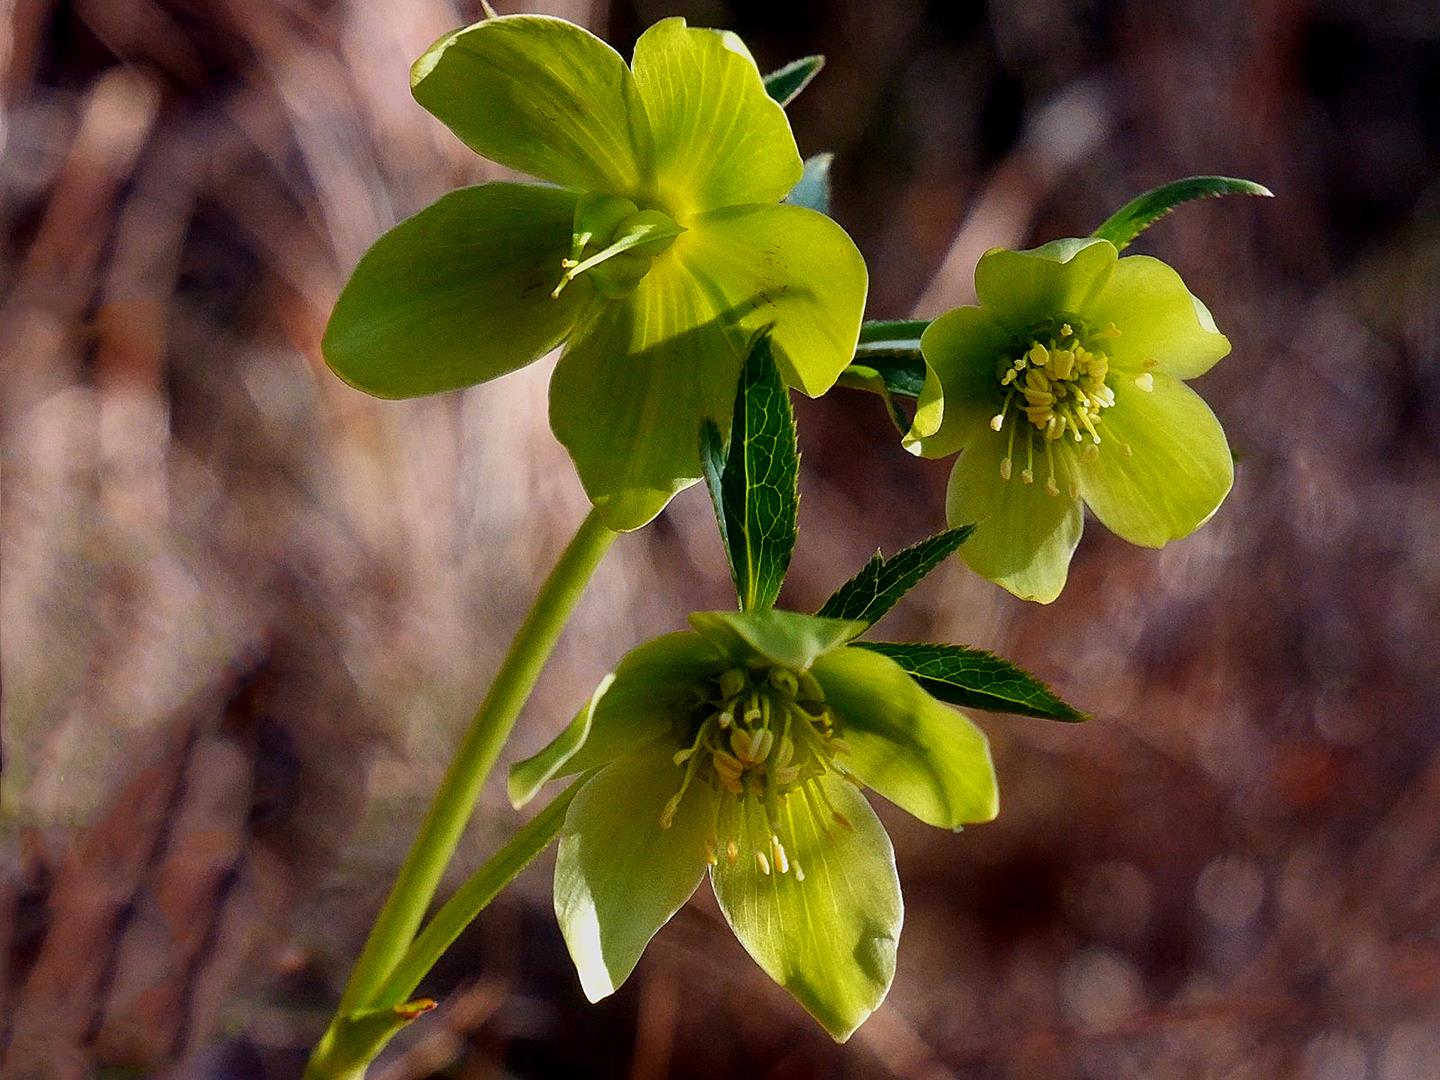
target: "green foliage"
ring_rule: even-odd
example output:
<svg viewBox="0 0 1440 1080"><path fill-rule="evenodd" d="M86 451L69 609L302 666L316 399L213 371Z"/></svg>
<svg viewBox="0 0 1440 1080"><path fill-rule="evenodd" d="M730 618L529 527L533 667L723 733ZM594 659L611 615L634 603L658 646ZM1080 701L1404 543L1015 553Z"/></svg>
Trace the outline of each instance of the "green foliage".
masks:
<svg viewBox="0 0 1440 1080"><path fill-rule="evenodd" d="M1124 205L1094 231L1092 236L1109 240L1119 250L1125 249L1140 233L1182 204L1196 200L1234 194L1273 197L1273 193L1263 186L1248 180L1217 176L1194 176L1171 182L1143 193Z"/></svg>
<svg viewBox="0 0 1440 1080"><path fill-rule="evenodd" d="M848 619L873 624L941 562L959 548L975 529L972 524L942 532L907 548L886 560L878 551L854 577L833 594L817 613L821 617Z"/></svg>
<svg viewBox="0 0 1440 1080"><path fill-rule="evenodd" d="M728 449L723 450L719 429L708 419L701 427L700 444L703 471L714 504L741 610L772 607L778 596L795 545L799 463L793 412L787 389L776 364L769 335L763 333L754 341L738 381Z"/></svg>
<svg viewBox="0 0 1440 1080"><path fill-rule="evenodd" d="M1045 684L1008 661L988 652L956 645L915 643L856 642L855 646L879 653L895 661L931 695L950 704L1074 723L1090 717L1061 700Z"/></svg>
<svg viewBox="0 0 1440 1080"><path fill-rule="evenodd" d="M809 84L824 66L825 58L820 55L810 55L791 62L764 77L764 87L769 96L783 107L795 99Z"/></svg>

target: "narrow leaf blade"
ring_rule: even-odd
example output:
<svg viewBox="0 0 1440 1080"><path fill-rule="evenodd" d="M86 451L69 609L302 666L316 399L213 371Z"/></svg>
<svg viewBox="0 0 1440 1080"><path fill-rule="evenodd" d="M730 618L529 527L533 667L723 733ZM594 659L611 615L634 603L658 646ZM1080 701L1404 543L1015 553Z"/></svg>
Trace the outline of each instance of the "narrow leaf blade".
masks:
<svg viewBox="0 0 1440 1080"><path fill-rule="evenodd" d="M917 349L921 337L930 324L930 320L902 319L898 320L870 320L863 323L858 340L862 346L880 343L914 345Z"/></svg>
<svg viewBox="0 0 1440 1080"><path fill-rule="evenodd" d="M769 334L761 334L753 343L739 377L729 443L721 468L718 432L712 424L701 429L701 457L742 610L770 608L776 602L796 541L798 497L798 451L793 412L787 388L776 364Z"/></svg>
<svg viewBox="0 0 1440 1080"><path fill-rule="evenodd" d="M744 562L743 552L738 553L732 545L739 537L732 538L729 515L725 508L724 477L728 447L719 427L707 417L702 423L700 434L700 455L704 479L714 508L721 541L738 597L744 595L746 584L742 578Z"/></svg>
<svg viewBox="0 0 1440 1080"><path fill-rule="evenodd" d="M1123 206L1094 231L1093 236L1111 241L1117 249L1123 250L1144 230L1182 204L1196 200L1234 194L1267 197L1273 197L1273 193L1264 186L1248 180L1219 176L1194 176L1171 182L1143 193Z"/></svg>
<svg viewBox="0 0 1440 1080"><path fill-rule="evenodd" d="M892 608L896 602L958 548L973 533L974 525L966 525L939 533L897 553L888 560L878 553L825 603L817 614L824 617L850 619L872 624Z"/></svg>
<svg viewBox="0 0 1440 1080"><path fill-rule="evenodd" d="M825 58L820 55L811 55L794 60L764 77L764 85L769 96L783 107L787 105L804 90L824 66Z"/></svg>
<svg viewBox="0 0 1440 1080"><path fill-rule="evenodd" d="M989 652L956 645L856 641L854 645L880 653L895 661L935 698L954 705L1067 722L1086 721L1089 716L1060 699L1042 682L1008 661Z"/></svg>
<svg viewBox="0 0 1440 1080"><path fill-rule="evenodd" d="M858 378L868 379L874 376L881 379L888 393L898 396L913 399L918 397L924 385L926 370L925 361L918 348L911 349L888 346L862 346L857 349L854 361L841 376L854 375ZM858 388L870 389L869 385Z"/></svg>

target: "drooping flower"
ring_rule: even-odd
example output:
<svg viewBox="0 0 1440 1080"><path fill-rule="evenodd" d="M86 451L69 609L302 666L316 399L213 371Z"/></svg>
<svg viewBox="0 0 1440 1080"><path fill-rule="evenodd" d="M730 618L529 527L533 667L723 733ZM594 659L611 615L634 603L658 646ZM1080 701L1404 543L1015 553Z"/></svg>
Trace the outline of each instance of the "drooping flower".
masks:
<svg viewBox="0 0 1440 1080"><path fill-rule="evenodd" d="M727 423L738 370L755 331L769 325L787 383L814 397L830 388L853 354L868 284L864 264L846 233L822 214L779 202L803 175L787 116L768 96L756 64L737 36L666 19L643 33L635 47L632 67L589 31L557 18L521 15L490 18L443 38L413 65L412 86L417 100L483 156L554 184L493 183L454 191L385 234L362 259L336 305L322 345L329 364L346 382L381 397L408 397L467 387L524 366L562 342L567 346L551 381L549 421L574 460L589 496L613 529L639 528L701 474L696 437L703 418Z"/></svg>
<svg viewBox="0 0 1440 1080"><path fill-rule="evenodd" d="M974 276L979 305L954 309L931 323L920 343L929 370L906 445L930 458L961 452L948 483L947 512L951 523L977 522L975 533L959 552L970 567L1023 599L1050 602L1061 592L1083 526L1083 501L1112 532L1135 544L1158 547L1192 532L1214 515L1233 483L1232 457L1223 431L1209 407L1183 382L1204 373L1231 350L1206 308L1167 264L1147 256L1120 257L1108 239L1061 239L1029 251L991 250L981 258Z"/></svg>
<svg viewBox="0 0 1440 1080"><path fill-rule="evenodd" d="M772 610L692 614L692 631L663 636L628 653L569 727L540 754L514 767L510 795L518 806L551 777L596 769L571 802L561 836L555 874L555 911L585 992L593 1002L612 993L628 977L649 940L690 897L707 870L725 918L751 956L838 1040L844 1040L884 998L893 976L903 907L889 838L857 786L869 787L927 823L950 829L995 818L999 799L986 738L964 715L929 696L893 659L849 642L869 624Z"/></svg>

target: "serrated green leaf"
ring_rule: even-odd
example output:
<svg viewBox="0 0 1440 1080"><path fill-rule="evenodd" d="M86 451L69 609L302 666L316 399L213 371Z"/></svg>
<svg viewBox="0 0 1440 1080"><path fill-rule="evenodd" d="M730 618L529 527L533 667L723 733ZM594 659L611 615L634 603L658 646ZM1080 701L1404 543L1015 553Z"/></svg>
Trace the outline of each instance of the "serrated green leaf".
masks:
<svg viewBox="0 0 1440 1080"><path fill-rule="evenodd" d="M793 413L788 391L778 369L769 335L761 334L752 345L738 382L728 449L720 466L719 430L712 424L702 425L699 437L702 463L742 611L772 607L777 598L795 545L798 498L798 453Z"/></svg>
<svg viewBox="0 0 1440 1080"><path fill-rule="evenodd" d="M844 385L878 394L884 399L895 423L903 431L909 430L910 420L896 405L894 398L918 399L925 383L927 366L920 348L920 337L929 325L929 320L872 320L862 325L854 359L839 380Z"/></svg>
<svg viewBox="0 0 1440 1080"><path fill-rule="evenodd" d="M857 641L853 645L877 652L894 660L936 699L955 705L1068 722L1088 721L1089 716L1066 703L1039 680L1008 661L989 652L956 645Z"/></svg>
<svg viewBox="0 0 1440 1080"><path fill-rule="evenodd" d="M880 378L886 393L910 399L918 398L923 387L926 369L924 359L918 348L868 348L862 346L857 352L854 361L842 374L841 381L861 389L873 389L870 385L856 386L856 380Z"/></svg>
<svg viewBox="0 0 1440 1080"><path fill-rule="evenodd" d="M1125 249L1138 235L1155 222L1186 202L1232 194L1273 197L1273 192L1261 185L1248 180L1218 176L1194 176L1171 182L1143 193L1123 206L1092 233L1093 237L1109 240L1119 250Z"/></svg>
<svg viewBox="0 0 1440 1080"><path fill-rule="evenodd" d="M814 155L804 161L804 171L800 180L783 201L788 204L800 206L828 215L830 207L830 170L835 154L826 152Z"/></svg>
<svg viewBox="0 0 1440 1080"><path fill-rule="evenodd" d="M791 62L764 77L765 89L769 96L783 107L787 105L804 90L824 66L825 58L820 55L810 55Z"/></svg>
<svg viewBox="0 0 1440 1080"><path fill-rule="evenodd" d="M872 624L892 608L894 604L964 542L975 528L972 524L939 533L899 552L887 560L878 552L854 577L840 588L817 612L821 617L851 619Z"/></svg>
<svg viewBox="0 0 1440 1080"><path fill-rule="evenodd" d="M903 436L911 429L912 419L896 402L895 398L918 399L925 384L927 365L920 348L920 337L929 324L929 320L873 320L863 324L854 358L838 380L841 385L873 393L881 397L892 421Z"/></svg>

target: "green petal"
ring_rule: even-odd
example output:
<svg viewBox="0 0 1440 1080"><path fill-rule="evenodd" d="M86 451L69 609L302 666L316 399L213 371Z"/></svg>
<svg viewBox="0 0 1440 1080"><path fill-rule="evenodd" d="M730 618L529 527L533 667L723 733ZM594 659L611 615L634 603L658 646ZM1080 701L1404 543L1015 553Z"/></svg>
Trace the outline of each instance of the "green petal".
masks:
<svg viewBox="0 0 1440 1080"><path fill-rule="evenodd" d="M1044 484L1049 474L1039 433L1035 434L1034 484L1021 483L1021 472L1026 463L1024 424L1017 431L1010 481L1002 480L999 466L1006 452L1010 428L1020 423L1017 418L998 434L984 427L960 455L950 479L947 495L947 516L952 527L975 521L977 528L958 553L972 569L1023 599L1049 603L1057 597L1065 584L1069 563L1082 531L1083 513L1079 502L1069 496L1069 451L1061 448L1056 456L1058 496L1049 495Z"/></svg>
<svg viewBox="0 0 1440 1080"><path fill-rule="evenodd" d="M903 442L911 451L929 458L946 457L960 450L978 425L986 423L997 410L999 399L996 366L1004 357L1013 334L1000 325L988 310L971 306L953 309L932 322L921 335L921 349L928 368L910 431Z"/></svg>
<svg viewBox="0 0 1440 1080"><path fill-rule="evenodd" d="M521 15L487 19L441 38L412 66L411 83L415 98L475 151L497 162L544 179L590 191L632 196L645 187L652 154L649 130L631 73L618 53L588 31L565 20L545 16Z"/></svg>
<svg viewBox="0 0 1440 1080"><path fill-rule="evenodd" d="M729 207L690 218L689 231L677 244L680 258L705 289L716 309L749 335L771 325L776 358L786 382L813 397L827 392L854 357L868 286L866 265L850 237L830 218L809 209L791 205Z"/></svg>
<svg viewBox="0 0 1440 1080"><path fill-rule="evenodd" d="M727 431L745 344L738 331L726 324L696 280L677 263L673 249L659 256L630 298L596 303L573 332L550 384L550 420L553 432L570 453L587 493L611 530L626 531L639 528L655 517L676 494L701 478L698 444L701 421L708 418Z"/></svg>
<svg viewBox="0 0 1440 1080"><path fill-rule="evenodd" d="M847 825L816 815L817 808L797 792L783 800L780 826L790 865L788 873L760 873L753 852L769 853L770 831L758 800L722 799L718 827L721 846L734 837L740 854L733 863L723 857L710 873L717 900L735 935L761 968L800 1002L837 1041L844 1041L885 998L894 974L896 948L904 913L890 840L866 801L853 785L831 773L819 779L836 811L844 815Z"/></svg>
<svg viewBox="0 0 1440 1080"><path fill-rule="evenodd" d="M801 178L803 166L783 108L766 93L761 75L744 44L734 33L687 27L683 18L668 18L653 25L636 42L633 59L634 77L654 134L657 194L661 202L679 215L744 203L777 203Z"/></svg>
<svg viewBox="0 0 1440 1080"><path fill-rule="evenodd" d="M684 771L671 763L674 743L665 740L615 762L587 782L572 802L558 843L553 899L558 921L587 998L593 1002L612 994L630 974L651 938L691 896L702 878L707 858L706 841L714 835L717 796L706 783L691 783L670 828L662 830L659 821L666 804L679 788Z"/></svg>
<svg viewBox="0 0 1440 1080"><path fill-rule="evenodd" d="M929 825L956 830L965 824L994 820L998 812L998 787L986 737L966 716L929 696L896 662L883 655L858 648L843 648L820 658L811 670L841 722L841 735L850 752L841 762L863 783Z"/></svg>
<svg viewBox="0 0 1440 1080"><path fill-rule="evenodd" d="M822 655L847 643L867 628L868 623L850 620L833 619L774 609L693 613L689 618L691 625L733 663L742 664L759 654L777 665L795 670L806 670Z"/></svg>
<svg viewBox="0 0 1440 1080"><path fill-rule="evenodd" d="M665 635L631 650L602 681L588 703L550 744L534 755L513 765L508 776L508 793L513 806L524 806L549 779L604 766L619 756L670 731L676 713L692 706L694 691L725 666L714 647L696 633L682 632Z"/></svg>
<svg viewBox="0 0 1440 1080"><path fill-rule="evenodd" d="M1141 370L1149 360L1159 370L1181 379L1192 379L1204 373L1231 350L1230 341L1219 332L1208 309L1192 295L1177 272L1162 261L1146 256L1130 256L1120 259L1106 288L1083 314L1097 330L1112 320L1122 333L1105 344L1114 369Z"/></svg>
<svg viewBox="0 0 1440 1080"><path fill-rule="evenodd" d="M1100 454L1094 462L1079 461L1078 476L1083 497L1101 522L1122 538L1139 545L1157 547L1191 533L1213 515L1231 489L1234 465L1222 427L1204 401L1186 385L1162 372L1149 374L1150 392L1136 386L1136 377L1122 374L1110 380L1117 402L1102 413ZM1134 453L1126 458L1120 447L1128 443Z"/></svg>
<svg viewBox="0 0 1440 1080"><path fill-rule="evenodd" d="M590 293L589 286L552 299L550 293L562 272L560 261L568 254L576 196L571 192L530 184L494 183L455 191L386 232L362 258L337 301L324 336L322 350L333 371L352 386L383 398L412 397L461 388L492 379L529 363L556 346L570 330Z"/></svg>
<svg viewBox="0 0 1440 1080"><path fill-rule="evenodd" d="M984 253L976 267L975 282L979 302L1012 332L1022 333L1033 323L1063 313L1083 314L1108 281L1117 260L1116 248L1106 239L1059 239L1034 249L1019 251L997 248Z"/></svg>

